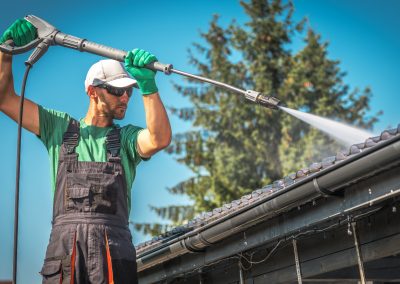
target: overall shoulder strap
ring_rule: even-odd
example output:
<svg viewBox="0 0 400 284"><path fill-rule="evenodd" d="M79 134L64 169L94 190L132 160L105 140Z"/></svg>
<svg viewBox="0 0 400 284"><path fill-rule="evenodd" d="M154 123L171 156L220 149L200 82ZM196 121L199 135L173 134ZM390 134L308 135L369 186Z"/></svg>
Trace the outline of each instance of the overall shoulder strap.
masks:
<svg viewBox="0 0 400 284"><path fill-rule="evenodd" d="M75 120L76 119L71 118L67 129L63 137L63 144L67 152L67 154L71 154L75 152L75 148L77 147L79 139L80 133L80 125L79 121Z"/></svg>
<svg viewBox="0 0 400 284"><path fill-rule="evenodd" d="M106 145L108 160L112 159L119 158L120 150L121 146L120 139L120 133L121 129L118 127L114 127L113 129L109 131L106 137Z"/></svg>

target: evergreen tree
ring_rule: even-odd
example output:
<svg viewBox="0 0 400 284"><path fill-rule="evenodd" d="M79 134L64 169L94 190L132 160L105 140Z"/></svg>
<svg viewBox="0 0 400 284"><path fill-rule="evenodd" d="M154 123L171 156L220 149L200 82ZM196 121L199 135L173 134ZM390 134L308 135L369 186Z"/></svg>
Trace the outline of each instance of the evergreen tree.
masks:
<svg viewBox="0 0 400 284"><path fill-rule="evenodd" d="M171 145L166 151L176 156L178 161L191 169L194 176L169 189L170 193L187 195L193 202L194 206L173 206L153 209L161 216L172 221L172 227L195 217L200 212L209 211L274 181L321 158L321 151L336 150L338 146L321 133L280 111L270 110L247 101L242 97L218 88L189 80L186 86L174 86L182 95L189 98L194 107L180 109L170 108L171 112L192 123L195 130L176 134ZM292 16L294 9L291 2L283 3L279 0L252 0L248 2L240 2L250 19L243 28L234 21L227 29L218 25L218 16L213 17L208 32L200 34L205 44L194 43L195 53L190 51L190 63L197 68L199 75L246 89L261 91L265 94L276 96L289 107L304 110L321 116L334 117L355 125L370 129L377 118L366 119L365 115L369 108L370 90L349 92L349 87L343 81L344 73L339 70L339 62L327 58L327 43L322 43L319 35L309 28L305 38L305 47L294 56L289 48L294 36L303 34L305 21L294 23ZM158 224L137 224L135 228L155 235L162 227Z"/></svg>

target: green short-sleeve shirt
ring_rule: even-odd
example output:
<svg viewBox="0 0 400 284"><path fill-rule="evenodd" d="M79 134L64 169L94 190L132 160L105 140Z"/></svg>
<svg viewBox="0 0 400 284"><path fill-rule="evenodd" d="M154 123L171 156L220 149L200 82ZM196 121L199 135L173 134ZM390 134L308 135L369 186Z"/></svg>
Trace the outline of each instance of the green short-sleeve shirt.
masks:
<svg viewBox="0 0 400 284"><path fill-rule="evenodd" d="M58 167L59 153L63 138L64 133L67 129L71 116L66 113L49 109L39 106L40 139L44 144L49 154L51 175L51 185L53 192L55 191L57 171ZM75 151L79 154L78 161L83 161L106 162L107 160L105 139L108 132L112 127L99 127L87 125L82 118L80 121L80 136L78 145ZM131 189L136 173L136 168L142 159L146 160L148 159L141 158L136 149L136 145L138 134L143 128L132 125L128 125L121 128L121 151L120 149L121 162L124 169L127 188L128 204L129 212L131 205Z"/></svg>

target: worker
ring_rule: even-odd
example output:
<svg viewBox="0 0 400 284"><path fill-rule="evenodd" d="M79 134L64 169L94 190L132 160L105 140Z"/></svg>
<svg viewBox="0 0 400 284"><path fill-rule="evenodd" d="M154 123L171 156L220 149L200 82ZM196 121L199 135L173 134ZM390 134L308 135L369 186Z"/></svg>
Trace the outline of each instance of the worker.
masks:
<svg viewBox="0 0 400 284"><path fill-rule="evenodd" d="M131 189L135 176L137 165L143 160L147 160L157 152L168 146L171 140L171 128L167 114L159 95L155 79L156 72L143 67L157 60L155 56L141 49L135 49L127 53L124 65L114 60L102 60L94 64L88 71L85 82L85 88L89 101L88 110L85 117L79 120L74 119L68 113L48 109L25 98L22 126L39 137L47 149L49 154L54 195L52 230L43 266L41 271L43 283L137 283L136 254L128 224L131 200ZM14 89L12 69L12 56L0 52L0 110L16 122L19 115L19 98ZM138 88L143 96L143 101L146 118L146 129L131 124L121 127L113 121L124 119L134 86ZM0 40L2 44L11 38L16 46L23 46L37 38L37 29L24 18L12 24L4 33Z"/></svg>

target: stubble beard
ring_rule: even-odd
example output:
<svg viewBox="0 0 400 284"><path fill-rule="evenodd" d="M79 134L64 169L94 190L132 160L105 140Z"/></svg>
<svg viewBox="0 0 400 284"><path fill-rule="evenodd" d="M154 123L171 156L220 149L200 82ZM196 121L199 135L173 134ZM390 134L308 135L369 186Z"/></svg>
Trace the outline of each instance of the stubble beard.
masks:
<svg viewBox="0 0 400 284"><path fill-rule="evenodd" d="M124 105L117 104L113 106L113 103L109 101L109 100L105 95L101 93L100 96L103 102L105 102L107 106L107 108L103 115L102 116L110 117L114 120L120 120L124 119L127 110L127 106L124 107L126 108L122 108L120 107Z"/></svg>
<svg viewBox="0 0 400 284"><path fill-rule="evenodd" d="M117 108L113 110L111 114L111 117L116 120L121 120L125 118L126 113L126 109L118 108Z"/></svg>
<svg viewBox="0 0 400 284"><path fill-rule="evenodd" d="M116 120L120 120L124 119L124 118L126 114L126 109L123 109L118 107L113 111L112 117Z"/></svg>

